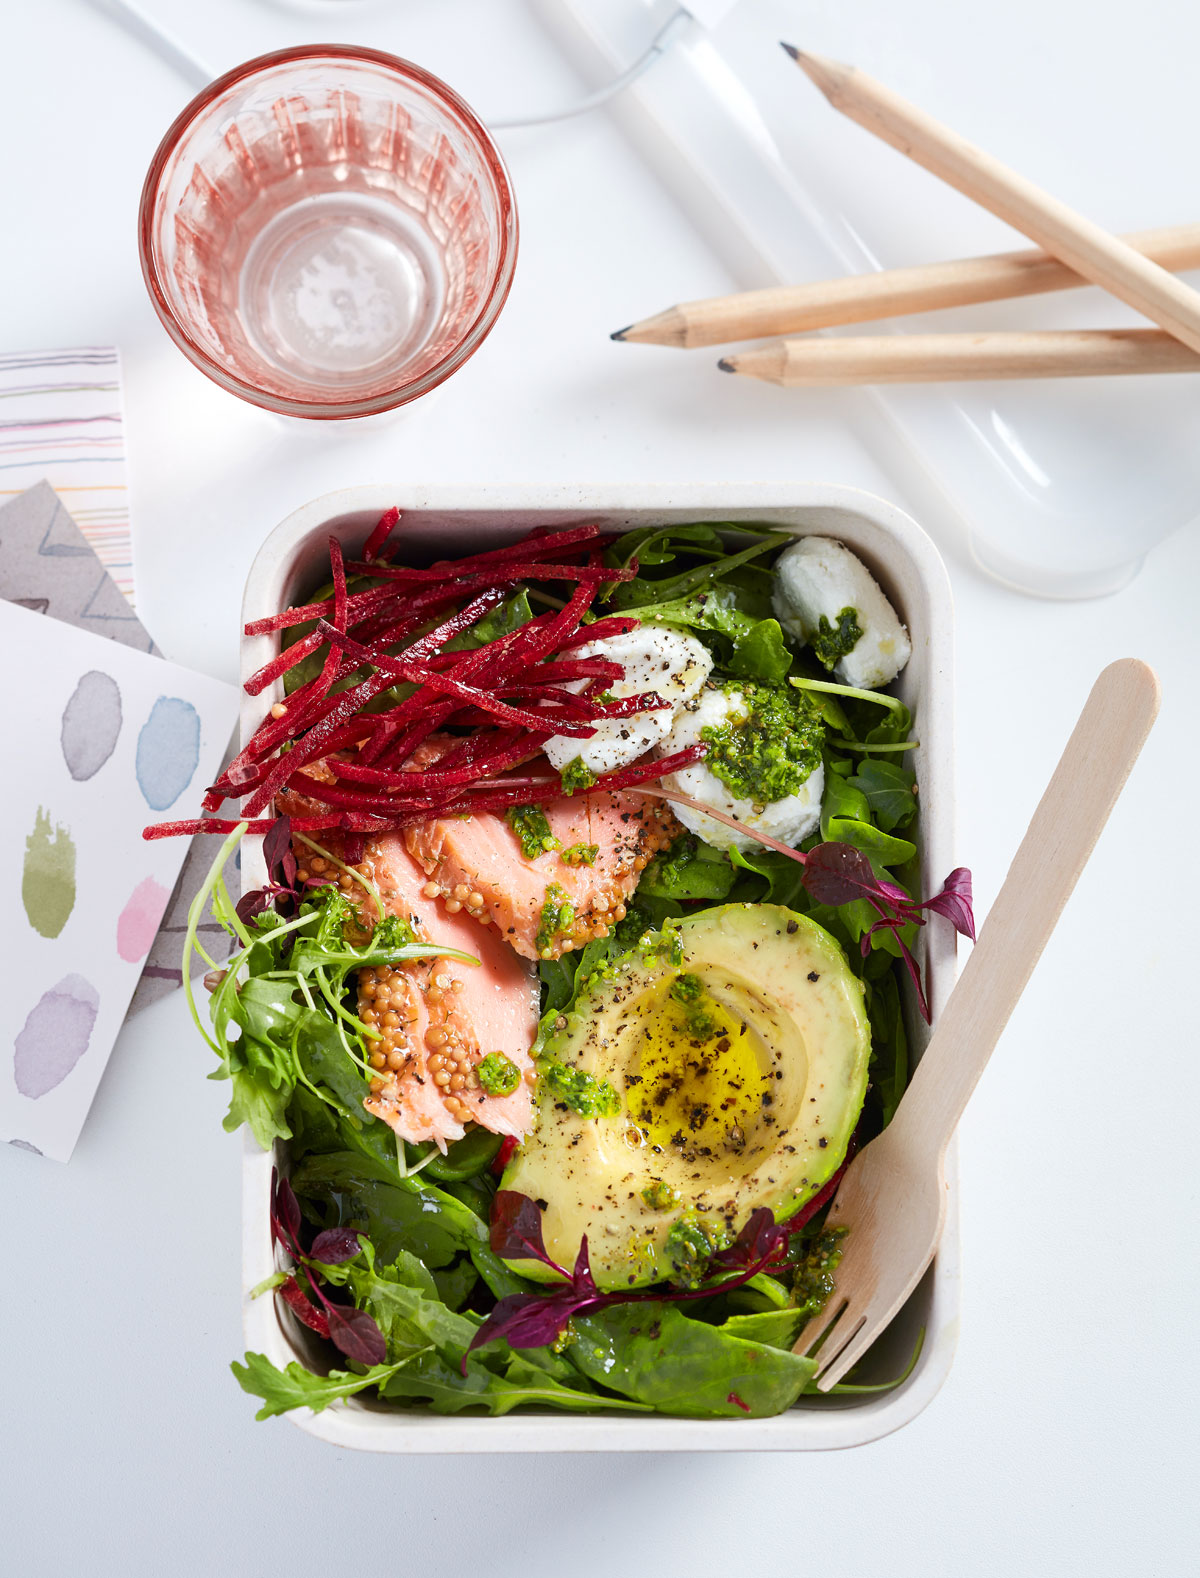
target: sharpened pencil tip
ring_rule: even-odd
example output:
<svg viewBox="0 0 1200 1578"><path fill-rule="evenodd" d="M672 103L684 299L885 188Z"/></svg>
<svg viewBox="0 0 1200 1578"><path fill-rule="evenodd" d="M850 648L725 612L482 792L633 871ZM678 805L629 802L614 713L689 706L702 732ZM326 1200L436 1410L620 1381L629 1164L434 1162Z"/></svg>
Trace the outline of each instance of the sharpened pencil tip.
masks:
<svg viewBox="0 0 1200 1578"><path fill-rule="evenodd" d="M736 372L736 368L732 360L725 358L718 359L717 367L721 370L728 373L732 373Z"/></svg>
<svg viewBox="0 0 1200 1578"><path fill-rule="evenodd" d="M780 41L780 46L789 56L793 61L798 60L800 53L797 47L790 44L784 41Z"/></svg>
<svg viewBox="0 0 1200 1578"><path fill-rule="evenodd" d="M623 341L633 325L626 326L621 329L610 334L610 339L617 341Z"/></svg>

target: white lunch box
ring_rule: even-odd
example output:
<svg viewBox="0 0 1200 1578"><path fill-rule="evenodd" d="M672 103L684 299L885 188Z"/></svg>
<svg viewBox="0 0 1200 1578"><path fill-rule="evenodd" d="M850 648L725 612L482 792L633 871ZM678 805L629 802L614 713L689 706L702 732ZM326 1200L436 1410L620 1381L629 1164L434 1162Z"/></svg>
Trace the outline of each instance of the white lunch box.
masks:
<svg viewBox="0 0 1200 1578"><path fill-rule="evenodd" d="M920 746L909 758L919 781L922 892L935 891L954 867L953 610L947 573L930 539L899 509L855 489L810 484L721 485L444 488L364 486L327 495L294 512L268 537L249 572L243 610L247 622L297 602L328 577L328 537L334 535L355 554L385 509L400 506L403 536L425 559L463 554L519 537L534 527L564 528L598 520L607 530L697 521L762 523L800 535L826 535L842 541L869 565L909 629L914 653L896 688L913 715ZM391 1453L798 1450L842 1448L867 1443L905 1425L923 1409L945 1380L952 1360L959 1316L959 1243L954 1149L948 1163L949 1210L943 1243L932 1267L863 1365L863 1379L883 1380L903 1372L923 1327L926 1337L909 1379L894 1390L864 1396L802 1399L796 1407L774 1418L741 1421L524 1410L502 1417L436 1414L417 1408L401 1412L354 1397L317 1414L302 1409L287 1416L302 1429L337 1446ZM244 1155L243 1270L246 1344L280 1366L313 1354L298 1323L283 1324L272 1298L249 1299L248 1291L275 1270L268 1211L272 1155L261 1152L247 1132ZM923 933L928 987L934 1017L955 982L955 940L951 925L935 917ZM277 653L277 635L243 639L241 668L243 680ZM242 883L257 888L265 879L259 839L246 839L242 852ZM282 692L243 699L243 744ZM913 1012L908 1027L918 1054L929 1033Z"/></svg>

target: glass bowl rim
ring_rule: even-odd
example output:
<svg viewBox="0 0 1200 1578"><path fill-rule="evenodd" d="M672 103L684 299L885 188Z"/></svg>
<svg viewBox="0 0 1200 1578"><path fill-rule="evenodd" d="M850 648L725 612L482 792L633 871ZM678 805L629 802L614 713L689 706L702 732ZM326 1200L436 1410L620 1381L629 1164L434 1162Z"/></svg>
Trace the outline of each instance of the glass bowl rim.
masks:
<svg viewBox="0 0 1200 1578"><path fill-rule="evenodd" d="M442 79L414 63L390 53L359 45L303 44L262 54L231 68L213 80L185 106L166 131L150 163L139 202L138 241L142 274L157 316L176 345L198 369L224 389L257 406L285 415L319 419L344 419L386 412L408 403L439 385L472 356L491 330L511 290L519 239L517 207L506 163L490 132L464 99ZM494 280L473 322L452 350L418 379L375 396L345 401L327 399L301 400L273 394L243 380L216 361L178 319L170 303L155 237L155 214L162 177L187 132L210 107L237 86L276 67L323 59L367 63L424 88L461 123L477 144L494 185L500 215L499 250Z"/></svg>

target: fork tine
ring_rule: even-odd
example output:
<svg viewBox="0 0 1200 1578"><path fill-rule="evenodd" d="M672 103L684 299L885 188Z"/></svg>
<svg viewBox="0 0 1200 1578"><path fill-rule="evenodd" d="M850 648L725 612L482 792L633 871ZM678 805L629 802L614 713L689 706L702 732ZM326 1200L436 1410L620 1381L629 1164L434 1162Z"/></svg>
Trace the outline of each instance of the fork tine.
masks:
<svg viewBox="0 0 1200 1578"><path fill-rule="evenodd" d="M847 1303L845 1296L839 1298L836 1289L826 1306L811 1317L793 1348L793 1352L800 1356L809 1357L814 1356L814 1350L820 1348L832 1330Z"/></svg>
<svg viewBox="0 0 1200 1578"><path fill-rule="evenodd" d="M858 1315L856 1319L842 1322L846 1329L844 1339L835 1346L827 1362L821 1365L816 1374L816 1386L822 1392L827 1392L838 1383L867 1350L879 1332L879 1325L870 1321L870 1310ZM825 1349L820 1356L825 1358Z"/></svg>

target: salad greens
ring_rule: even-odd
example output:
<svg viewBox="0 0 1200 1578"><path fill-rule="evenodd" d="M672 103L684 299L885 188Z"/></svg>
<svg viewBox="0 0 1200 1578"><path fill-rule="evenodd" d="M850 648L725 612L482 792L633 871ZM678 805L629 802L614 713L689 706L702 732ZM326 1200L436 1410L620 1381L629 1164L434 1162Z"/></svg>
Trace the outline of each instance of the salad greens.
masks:
<svg viewBox="0 0 1200 1578"><path fill-rule="evenodd" d="M513 1143L476 1128L447 1149L405 1143L368 1111L370 1029L355 1012L354 974L364 967L447 953L418 941L370 887L361 913L332 882L298 883L285 818L265 845L270 881L235 907L222 874L243 830L228 837L191 912L183 971L193 1015L232 1088L226 1129L248 1124L260 1146L287 1141L288 1177L273 1189L272 1228L284 1267L255 1293L277 1298L342 1356L323 1376L292 1362L282 1372L256 1353L232 1367L241 1387L261 1400L260 1419L303 1406L317 1411L370 1388L392 1407L505 1414L516 1407L673 1413L693 1417L764 1417L789 1407L809 1389L816 1362L790 1352L800 1326L830 1295L840 1239L821 1225L837 1178L786 1227L759 1210L736 1240L681 1226L676 1282L641 1293L596 1293L585 1255L551 1288L517 1274L506 1261L545 1257L535 1203L498 1189L498 1172ZM550 1092L584 1117L620 1110L614 1088L545 1055L546 1038L592 984L633 948L671 953L671 920L717 902L772 902L811 916L836 937L864 986L874 1042L860 1144L890 1120L908 1078L908 1044L901 998L906 969L919 983L910 952L925 909L967 904L961 890L916 902L915 777L904 764L913 720L895 698L832 683L824 651L796 650L770 611L770 556L793 539L751 526L718 523L636 529L608 546L607 566L638 566L637 579L610 583L605 611L692 630L713 652L716 683L740 680L770 718L809 724L798 747L825 764L820 830L801 847L806 865L773 848L719 850L686 832L648 865L622 919L576 952L539 961L543 1016L534 1052ZM463 647L517 628L533 616L522 590L452 642ZM519 805L506 813L527 854L558 846L541 809ZM207 907L241 947L224 969L203 954L197 927ZM493 1052L478 1070L486 1090L506 1094L521 1076L509 1058ZM202 1025L190 987L193 951L209 964L211 1030ZM574 915L564 892L551 885L539 935L549 941ZM781 730L765 730L763 770L788 766L796 750L780 752ZM593 777L577 760L562 775L567 790L586 787ZM597 846L577 845L561 858L590 866ZM311 657L288 674L289 690L316 672ZM827 640L849 639L842 620ZM678 1198L646 1203L668 1210Z"/></svg>

